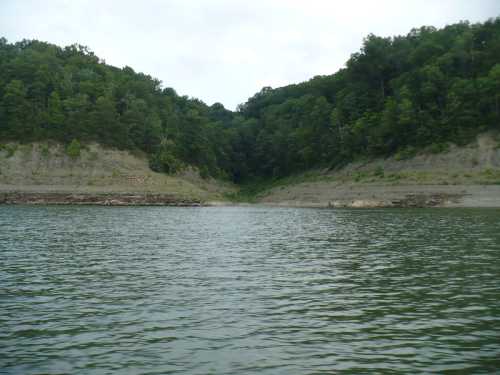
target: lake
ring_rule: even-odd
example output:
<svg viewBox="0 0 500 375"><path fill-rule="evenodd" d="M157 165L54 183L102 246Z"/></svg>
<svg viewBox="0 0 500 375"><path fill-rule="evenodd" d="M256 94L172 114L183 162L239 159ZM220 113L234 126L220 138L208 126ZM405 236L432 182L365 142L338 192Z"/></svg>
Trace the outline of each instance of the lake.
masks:
<svg viewBox="0 0 500 375"><path fill-rule="evenodd" d="M0 206L0 374L249 374L412 373L500 373L500 210L435 209L335 210L247 207L178 208L156 207L24 206Z"/></svg>

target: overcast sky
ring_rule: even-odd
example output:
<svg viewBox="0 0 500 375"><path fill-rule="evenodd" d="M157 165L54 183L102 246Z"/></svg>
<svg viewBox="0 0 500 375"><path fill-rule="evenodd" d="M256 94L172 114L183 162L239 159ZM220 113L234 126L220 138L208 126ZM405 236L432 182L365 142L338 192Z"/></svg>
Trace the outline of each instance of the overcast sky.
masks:
<svg viewBox="0 0 500 375"><path fill-rule="evenodd" d="M330 74L341 68L352 53L358 51L365 36L370 33L383 36L406 34L411 28L429 24L438 27L464 20L478 22L500 15L500 0L351 0L345 1L323 0L144 0L140 1L112 0L0 0L0 35L12 42L26 38L47 41L63 46L75 43L86 45L109 64L121 67L126 65L162 80L164 87L172 87L180 94L199 98L209 105L219 101L231 110L265 86L277 87L306 80L316 75Z"/></svg>

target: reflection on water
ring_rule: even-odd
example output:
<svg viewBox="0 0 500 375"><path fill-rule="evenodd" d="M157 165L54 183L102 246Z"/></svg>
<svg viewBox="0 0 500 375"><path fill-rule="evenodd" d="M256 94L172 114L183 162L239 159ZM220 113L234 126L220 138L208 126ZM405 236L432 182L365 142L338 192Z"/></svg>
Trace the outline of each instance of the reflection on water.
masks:
<svg viewBox="0 0 500 375"><path fill-rule="evenodd" d="M169 374L304 374L341 372L354 374L378 372L397 373L460 372L491 373L500 371L500 211L490 210L325 210L261 208L14 207L0 206L0 373L15 374Z"/></svg>

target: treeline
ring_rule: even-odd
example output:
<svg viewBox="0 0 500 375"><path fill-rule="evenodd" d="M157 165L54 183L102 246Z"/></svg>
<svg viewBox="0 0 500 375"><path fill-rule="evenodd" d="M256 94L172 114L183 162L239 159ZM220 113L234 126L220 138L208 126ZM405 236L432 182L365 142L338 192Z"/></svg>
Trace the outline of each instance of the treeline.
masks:
<svg viewBox="0 0 500 375"><path fill-rule="evenodd" d="M440 148L447 142L466 143L479 132L492 128L500 128L500 18L480 24L458 23L439 30L428 26L412 30L408 35L386 38L369 35L358 53L353 54L344 68L332 75L316 77L307 82L275 89L265 87L232 113L219 104L208 106L199 100L177 95L172 88L162 88L160 81L127 68L119 69L105 64L83 46L61 48L34 40L11 44L0 38L0 138L10 140L31 141L43 139L93 141L119 148L143 150L149 154L153 169L172 173L186 163L198 166L204 175L232 178L237 182L258 178L277 177L319 166L335 167L359 157L387 156L396 153L407 156L424 147Z"/></svg>

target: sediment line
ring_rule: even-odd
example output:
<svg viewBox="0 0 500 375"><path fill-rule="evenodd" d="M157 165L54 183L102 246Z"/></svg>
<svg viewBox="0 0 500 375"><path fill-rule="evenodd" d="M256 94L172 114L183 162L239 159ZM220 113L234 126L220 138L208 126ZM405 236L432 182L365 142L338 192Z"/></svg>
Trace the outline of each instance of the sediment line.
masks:
<svg viewBox="0 0 500 375"><path fill-rule="evenodd" d="M184 198L166 194L148 193L138 193L134 194L124 193L105 193L99 194L77 193L58 193L54 192L46 193L16 192L4 192L0 194L0 204L24 204L43 205L47 204L54 205L91 205L114 206L139 206L143 205L148 206L201 206L202 202L197 199Z"/></svg>
<svg viewBox="0 0 500 375"><path fill-rule="evenodd" d="M439 193L437 194L406 194L404 198L397 199L366 199L344 200L334 200L328 203L329 208L343 207L358 208L419 208L440 207L444 207L451 204L458 205L465 194L449 194Z"/></svg>

